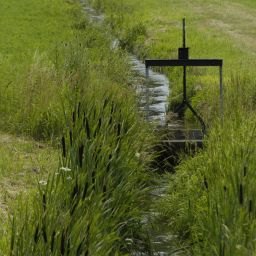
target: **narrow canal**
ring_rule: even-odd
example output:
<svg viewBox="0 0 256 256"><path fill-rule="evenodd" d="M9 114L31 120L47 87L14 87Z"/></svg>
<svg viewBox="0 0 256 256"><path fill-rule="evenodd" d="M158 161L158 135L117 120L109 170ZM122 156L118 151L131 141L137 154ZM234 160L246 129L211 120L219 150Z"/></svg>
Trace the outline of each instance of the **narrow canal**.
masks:
<svg viewBox="0 0 256 256"><path fill-rule="evenodd" d="M130 53L129 58L132 69L134 73L134 77L132 79L132 83L136 91L138 98L138 104L140 110L149 122L156 126L166 126L166 116L170 91L169 82L168 78L163 74L158 73L150 69L146 72L145 64L134 55ZM170 256L185 255L183 250L178 250L175 237L170 231L168 227L160 217L159 219L159 213L155 208L151 207L150 209L145 210L143 224L148 232L150 247L152 251L151 256ZM80 0L81 4L84 11L92 23L100 26L104 26L104 14L99 13L87 4L86 0ZM163 178L159 178L155 185L151 190L149 197L149 200L153 202L165 195L167 186L167 182ZM138 251L133 254L133 256L145 256L149 254L142 251ZM113 39L112 47L117 48L119 44L117 39Z"/></svg>
<svg viewBox="0 0 256 256"><path fill-rule="evenodd" d="M130 63L135 74L132 82L136 90L138 97L138 101L140 110L142 111L149 122L153 122L157 125L165 125L166 121L166 112L168 107L169 89L169 81L167 77L163 74L158 73L153 71L154 70L149 69L147 75L146 72L145 64L141 61L133 54L129 54ZM88 5L85 0L81 0L81 2L83 9L87 14L92 23L102 26L104 21L104 15L99 13ZM112 45L114 48L119 46L118 39L113 39Z"/></svg>

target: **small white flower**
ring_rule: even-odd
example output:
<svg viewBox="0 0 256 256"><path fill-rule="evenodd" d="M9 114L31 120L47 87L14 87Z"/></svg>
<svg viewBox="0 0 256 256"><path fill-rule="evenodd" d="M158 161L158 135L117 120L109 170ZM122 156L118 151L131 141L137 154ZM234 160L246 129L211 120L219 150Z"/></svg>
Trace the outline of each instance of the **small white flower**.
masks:
<svg viewBox="0 0 256 256"><path fill-rule="evenodd" d="M133 244L134 241L130 238L126 238L125 241L129 244Z"/></svg>
<svg viewBox="0 0 256 256"><path fill-rule="evenodd" d="M72 180L72 178L73 177L69 176L68 175L67 180Z"/></svg>
<svg viewBox="0 0 256 256"><path fill-rule="evenodd" d="M41 185L45 185L43 186L47 185L47 181L43 180L40 180L39 183Z"/></svg>
<svg viewBox="0 0 256 256"><path fill-rule="evenodd" d="M58 174L59 176L59 172L55 172L56 177Z"/></svg>
<svg viewBox="0 0 256 256"><path fill-rule="evenodd" d="M62 167L61 166L60 171L69 172L71 171L71 169L67 167Z"/></svg>
<svg viewBox="0 0 256 256"><path fill-rule="evenodd" d="M136 152L135 155L137 158L140 158L140 153Z"/></svg>

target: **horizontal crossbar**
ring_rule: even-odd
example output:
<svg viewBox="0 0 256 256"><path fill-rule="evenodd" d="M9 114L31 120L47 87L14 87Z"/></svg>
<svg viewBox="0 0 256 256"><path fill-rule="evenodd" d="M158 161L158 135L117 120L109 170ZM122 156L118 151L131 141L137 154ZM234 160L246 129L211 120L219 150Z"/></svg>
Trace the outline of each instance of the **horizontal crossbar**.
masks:
<svg viewBox="0 0 256 256"><path fill-rule="evenodd" d="M172 67L179 66L217 66L221 67L223 64L223 60L221 59L180 59L169 59L164 60L145 60L145 63L146 67L157 66L174 66Z"/></svg>

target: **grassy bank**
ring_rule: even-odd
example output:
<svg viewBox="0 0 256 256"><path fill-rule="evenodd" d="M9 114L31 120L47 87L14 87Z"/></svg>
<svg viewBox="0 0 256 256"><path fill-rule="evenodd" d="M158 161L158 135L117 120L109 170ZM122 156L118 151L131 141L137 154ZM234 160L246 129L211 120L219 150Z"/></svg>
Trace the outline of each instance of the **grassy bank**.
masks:
<svg viewBox="0 0 256 256"><path fill-rule="evenodd" d="M255 71L255 42L256 35L254 30L256 9L254 1L216 1L212 0L202 1L162 1L146 0L138 1L95 1L90 2L106 13L110 28L120 40L121 46L136 53L142 58L177 58L177 48L181 46L181 18L186 16L188 27L188 45L191 49L191 57L197 58L224 58L225 111L224 122L223 126L219 126L217 72L211 69L189 69L189 96L192 103L210 127L204 149L194 157L184 159L176 169L176 174L168 175L169 183L169 192L158 208L163 209L163 215L169 222L169 227L184 243L183 251L193 255L255 255L254 226L255 219L254 210L255 200L253 196L254 192L255 168ZM177 69L172 70L162 69L170 78L172 87L171 107L175 106L181 99L181 70ZM187 118L191 115L187 112Z"/></svg>
<svg viewBox="0 0 256 256"><path fill-rule="evenodd" d="M215 1L211 0L205 1L164 1L158 2L153 0L135 1L113 1L104 0L100 1L90 1L98 8L106 12L110 27L120 40L122 46L134 52L143 59L148 58L177 58L177 50L182 44L182 36L181 21L184 16L187 20L187 44L190 49L190 58L224 58L225 101L227 113L238 105L234 103L240 95L236 90L243 90L243 97L239 101L240 105L248 111L252 110L255 100L254 84L255 60L254 55L256 50L254 44L255 34L254 30L255 18L255 9L251 7L253 1ZM214 119L218 114L218 71L213 68L190 68L188 74L189 97L193 105L206 121ZM177 68L173 69L161 69L168 75L172 86L170 104L172 110L181 99L182 95L181 69ZM186 114L191 117L189 110Z"/></svg>
<svg viewBox="0 0 256 256"><path fill-rule="evenodd" d="M163 215L169 218L170 229L174 230L185 242L184 247L194 255L255 255L256 247L254 238L255 230L255 200L254 196L255 182L255 174L253 170L255 169L255 116L250 116L249 121L245 122L244 117L238 116L233 116L233 120L226 123L225 128L219 127L214 129L208 139L205 149L195 157L184 160L182 164L176 168L176 174L169 177L170 181L168 194L161 204L163 211Z"/></svg>
<svg viewBox="0 0 256 256"><path fill-rule="evenodd" d="M26 203L21 201L12 222L10 236L10 247L3 248L4 254L10 251L14 255L23 255L27 253L35 255L79 255L83 254L94 255L126 255L135 251L147 249L146 236L141 225L143 204L145 208L146 196L146 186L148 175L145 171L145 164L148 158L144 153L147 146L147 141L145 129L141 129L143 124L137 120L137 113L132 114L132 109L128 101L129 97L119 88L112 88L108 86L104 89L100 86L96 86L93 90L87 91L86 96L80 96L77 105L71 104L72 111L66 113L67 128L62 139L62 154L60 167L38 186L38 192ZM122 100L126 95L126 103ZM102 89L101 94L98 89Z"/></svg>
<svg viewBox="0 0 256 256"><path fill-rule="evenodd" d="M140 250L150 255L151 251L148 235L143 226L143 208L147 201L146 186L149 178L148 165L151 157L147 154L153 136L137 112L134 90L129 86L131 74L124 49L134 52L141 57L177 57L177 49L181 44L181 18L186 16L188 23L188 40L192 57L217 57L225 59L225 120L223 127L219 125L217 78L213 69L189 69L189 97L210 127L204 148L194 157L185 158L172 175L167 175L169 186L167 195L155 207L162 210L162 215L167 221L183 248L176 248L194 255L254 255L256 248L254 238L256 217L255 212L256 201L253 196L255 192L255 94L254 25L256 12L253 1L181 1L129 0L90 0L91 4L106 14L107 27L94 26L80 11L76 1L33 1L29 3L25 0L16 5L4 3L6 22L13 25L3 32L7 42L1 45L1 67L3 73L0 91L1 103L1 129L28 135L40 140L56 141L60 148L58 166L56 152L48 147L42 152L36 142L18 143L18 162L15 151L16 139L9 144L4 135L0 151L4 156L0 168L6 194L0 204L8 206L11 222L6 222L0 241L0 255L129 255ZM180 99L181 89L180 69L164 70L172 82L171 107L175 106ZM27 192L12 205L9 199L12 190ZM112 49L111 44L112 40L109 33L119 38L121 49ZM37 172L44 169L40 182L36 182ZM14 26L16 17L20 19L19 26ZM25 160L28 155L31 159L30 164ZM17 41L16 32L21 39ZM32 168L33 175L28 174ZM22 173L22 179L17 178Z"/></svg>
<svg viewBox="0 0 256 256"><path fill-rule="evenodd" d="M2 161L4 176L11 178L4 183L6 187L15 182L19 183L17 191L26 192L13 203L12 211L8 210L10 222L6 221L0 240L0 255L126 255L138 250L147 251L147 235L143 230L141 223L146 197L146 183L148 179L147 164L150 159L147 153L152 135L138 113L133 89L129 85L130 72L127 63L126 53L121 49L111 49L111 38L107 35L104 27L93 26L81 11L76 1L33 1L29 3L24 0L18 4L4 3L6 21L20 17L21 25L10 27L10 33L5 32L6 40L15 41L11 50L4 43L1 50L4 75L1 84L1 112L3 116L0 129L31 136L38 140L54 141L54 146L59 146L59 152L48 150L51 157L47 163L48 153L42 163L31 168L36 172L44 165L45 173L37 182L29 172L24 174L24 181L18 178L20 165L26 165L26 150L18 153L21 163L15 162L14 147L16 140L10 146L10 152L4 147L6 154ZM33 159L41 156L33 146L37 142L31 142L30 154ZM15 32L21 35L21 41L15 39ZM24 47L26 41L30 45L30 49ZM30 189L23 188L25 183Z"/></svg>
<svg viewBox="0 0 256 256"><path fill-rule="evenodd" d="M14 135L0 133L0 153L1 157L0 162L1 191L0 202L0 218L1 222L0 235L0 252L4 246L2 243L5 236L8 231L9 221L9 217L15 207L19 202L19 195L22 193L27 196L33 192L37 185L38 181L45 179L54 167L55 170L58 166L58 154L55 149L46 144L36 142L28 138L13 136Z"/></svg>
<svg viewBox="0 0 256 256"><path fill-rule="evenodd" d="M12 131L19 133L24 133L39 138L48 137L57 132L59 128L57 124L48 124L52 131L48 131L44 119L48 115L56 113L56 106L58 103L56 99L60 92L59 87L62 81L57 71L59 50L64 43L72 39L74 35L72 27L74 20L75 11L79 7L66 1L57 0L55 1L24 1L15 2L17 1L1 1L1 20L2 28L0 34L1 38L0 47L0 68L1 72L0 85L0 94L1 130Z"/></svg>

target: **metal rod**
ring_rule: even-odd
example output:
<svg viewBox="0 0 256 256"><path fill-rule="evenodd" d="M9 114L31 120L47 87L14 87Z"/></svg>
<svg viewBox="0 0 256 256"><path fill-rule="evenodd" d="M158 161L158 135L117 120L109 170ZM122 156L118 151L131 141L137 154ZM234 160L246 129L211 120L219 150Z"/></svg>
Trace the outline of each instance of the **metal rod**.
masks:
<svg viewBox="0 0 256 256"><path fill-rule="evenodd" d="M204 67L214 66L219 67L223 65L223 60L221 59L164 59L160 60L156 59L151 59L150 61L148 58L145 62L146 67L159 66L168 66L172 67L181 66L185 66Z"/></svg>
<svg viewBox="0 0 256 256"><path fill-rule="evenodd" d="M186 21L184 17L183 19L183 48L187 47L186 46Z"/></svg>
<svg viewBox="0 0 256 256"><path fill-rule="evenodd" d="M146 79L149 79L149 67L147 65L146 70Z"/></svg>
<svg viewBox="0 0 256 256"><path fill-rule="evenodd" d="M222 124L223 124L224 114L224 105L223 100L224 102L223 89L223 68L222 70L223 63L223 59L189 59L188 54L188 48L186 48L186 21L184 17L182 21L183 29L182 27L183 37L183 48L179 48L179 57L178 59L150 60L145 60L146 70L146 76L148 79L148 68L154 66L170 66L183 66L183 102L179 106L177 110L179 112L181 112L183 108L187 106L197 118L201 124L203 133L206 134L206 126L203 120L197 113L190 104L187 99L187 76L186 74L187 70L187 66L195 66L199 67L208 66L218 66L220 74L220 112ZM147 111L149 115L149 95L147 95ZM187 54L186 52L187 49ZM147 92L148 94L148 89Z"/></svg>
<svg viewBox="0 0 256 256"><path fill-rule="evenodd" d="M185 102L187 98L186 82L186 66L184 66L183 69L183 101ZM183 19L183 48L187 47L186 46L186 22L184 17Z"/></svg>
<svg viewBox="0 0 256 256"><path fill-rule="evenodd" d="M201 125L203 134L206 134L206 126L203 120L200 116L194 109L190 104L189 102L186 102L187 107L189 108L196 118L197 118Z"/></svg>
<svg viewBox="0 0 256 256"><path fill-rule="evenodd" d="M149 110L149 86L148 88L149 82L149 69L150 68L146 67L146 110L145 108L146 112L146 120L149 120L149 113L150 115Z"/></svg>
<svg viewBox="0 0 256 256"><path fill-rule="evenodd" d="M187 86L186 71L186 66L184 66L183 69L183 101L185 102L187 99Z"/></svg>
<svg viewBox="0 0 256 256"><path fill-rule="evenodd" d="M224 117L224 102L223 87L223 70L221 65L219 71L220 69L220 109L221 121L223 125Z"/></svg>

